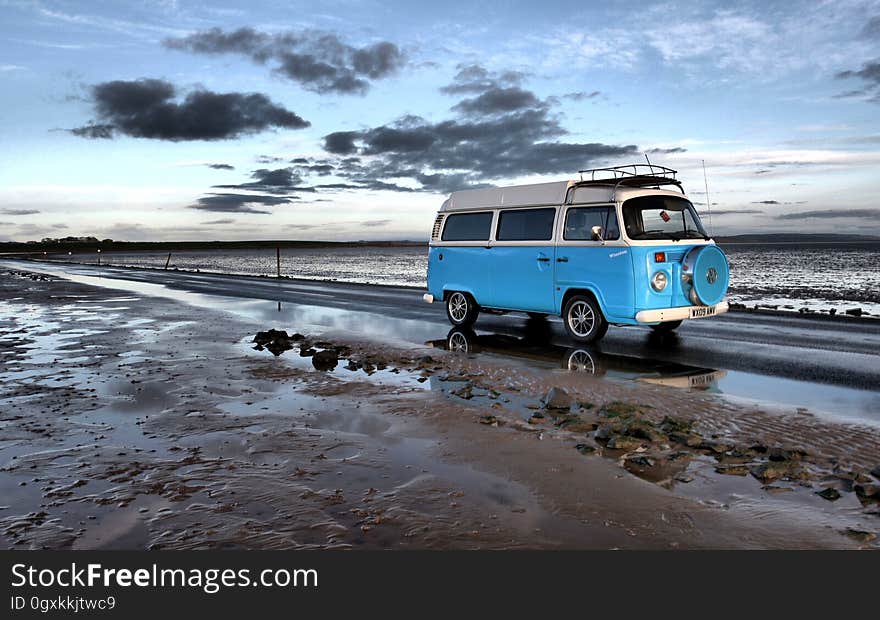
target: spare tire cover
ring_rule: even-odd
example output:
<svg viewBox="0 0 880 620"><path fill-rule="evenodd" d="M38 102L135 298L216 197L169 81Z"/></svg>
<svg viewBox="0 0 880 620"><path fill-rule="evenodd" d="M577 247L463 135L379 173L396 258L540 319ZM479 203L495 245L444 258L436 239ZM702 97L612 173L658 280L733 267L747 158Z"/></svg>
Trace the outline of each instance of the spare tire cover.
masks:
<svg viewBox="0 0 880 620"><path fill-rule="evenodd" d="M692 276L692 286L700 303L709 306L717 304L723 300L727 291L729 283L729 265L724 252L714 245L695 247L689 252L684 261L685 268Z"/></svg>

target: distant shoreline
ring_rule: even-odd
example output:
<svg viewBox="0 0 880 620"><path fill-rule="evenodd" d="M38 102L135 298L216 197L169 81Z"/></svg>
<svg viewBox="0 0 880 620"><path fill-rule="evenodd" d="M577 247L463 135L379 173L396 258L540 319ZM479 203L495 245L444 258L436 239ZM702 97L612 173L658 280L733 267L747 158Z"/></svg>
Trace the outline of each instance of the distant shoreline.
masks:
<svg viewBox="0 0 880 620"><path fill-rule="evenodd" d="M108 241L85 243L31 243L9 242L0 243L0 255L94 253L98 248L102 252L193 251L264 249L307 249L409 247L427 247L430 242L409 240L389 241L348 241L251 240L247 241L144 241L140 242L120 241ZM800 246L827 247L860 245L880 248L880 238L854 235L780 234L762 235L739 235L714 238L717 244L724 247L749 246Z"/></svg>

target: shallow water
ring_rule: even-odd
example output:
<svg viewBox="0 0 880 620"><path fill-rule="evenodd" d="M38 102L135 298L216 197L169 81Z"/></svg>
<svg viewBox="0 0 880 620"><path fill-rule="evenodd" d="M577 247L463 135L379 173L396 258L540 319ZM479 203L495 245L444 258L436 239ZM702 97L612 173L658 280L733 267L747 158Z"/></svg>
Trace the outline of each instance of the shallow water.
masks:
<svg viewBox="0 0 880 620"><path fill-rule="evenodd" d="M880 244L858 244L802 246L777 244L773 245L723 245L731 261L730 301L750 306L761 305L786 310L809 309L815 311L826 311L834 307L839 313L852 308L860 308L874 316L880 316ZM281 273L290 277L336 281L424 287L428 253L424 246L392 247L294 248L282 250ZM183 270L251 275L274 275L276 271L276 255L273 249L174 252L170 267ZM131 253L104 253L101 260L103 264L156 268L164 267L168 253L152 251ZM97 261L97 256L79 254L69 258L65 255L50 257L54 260L91 263Z"/></svg>

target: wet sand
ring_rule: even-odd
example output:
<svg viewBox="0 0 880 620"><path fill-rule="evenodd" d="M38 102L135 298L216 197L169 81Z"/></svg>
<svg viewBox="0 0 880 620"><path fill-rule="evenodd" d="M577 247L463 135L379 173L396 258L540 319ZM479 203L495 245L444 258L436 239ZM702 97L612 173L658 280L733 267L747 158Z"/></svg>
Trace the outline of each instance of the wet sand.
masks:
<svg viewBox="0 0 880 620"><path fill-rule="evenodd" d="M0 547L33 549L368 548L495 549L518 548L872 548L877 546L880 450L876 429L728 402L699 391L516 366L430 347L397 347L365 340L346 332L308 333L299 325L255 324L237 316L163 299L84 285L43 275L0 271ZM255 334L273 327L305 338L254 340Z"/></svg>

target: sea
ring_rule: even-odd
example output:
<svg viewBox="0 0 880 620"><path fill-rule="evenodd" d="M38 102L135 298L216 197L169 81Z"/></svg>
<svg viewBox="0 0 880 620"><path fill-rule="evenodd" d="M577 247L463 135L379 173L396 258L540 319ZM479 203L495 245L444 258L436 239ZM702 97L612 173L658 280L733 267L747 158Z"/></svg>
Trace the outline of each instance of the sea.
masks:
<svg viewBox="0 0 880 620"><path fill-rule="evenodd" d="M841 313L858 309L867 316L880 318L880 243L798 244L721 244L729 258L732 273L728 300L745 306L794 312ZM405 286L424 288L426 283L427 246L374 246L291 248L281 249L281 273L287 277L319 280ZM274 248L172 252L169 268L187 271L272 276L276 275L276 253ZM147 268L164 268L168 254L166 250L137 252L106 252L101 255L101 264ZM96 264L98 255L76 254L69 257L65 255L49 256L53 260Z"/></svg>

